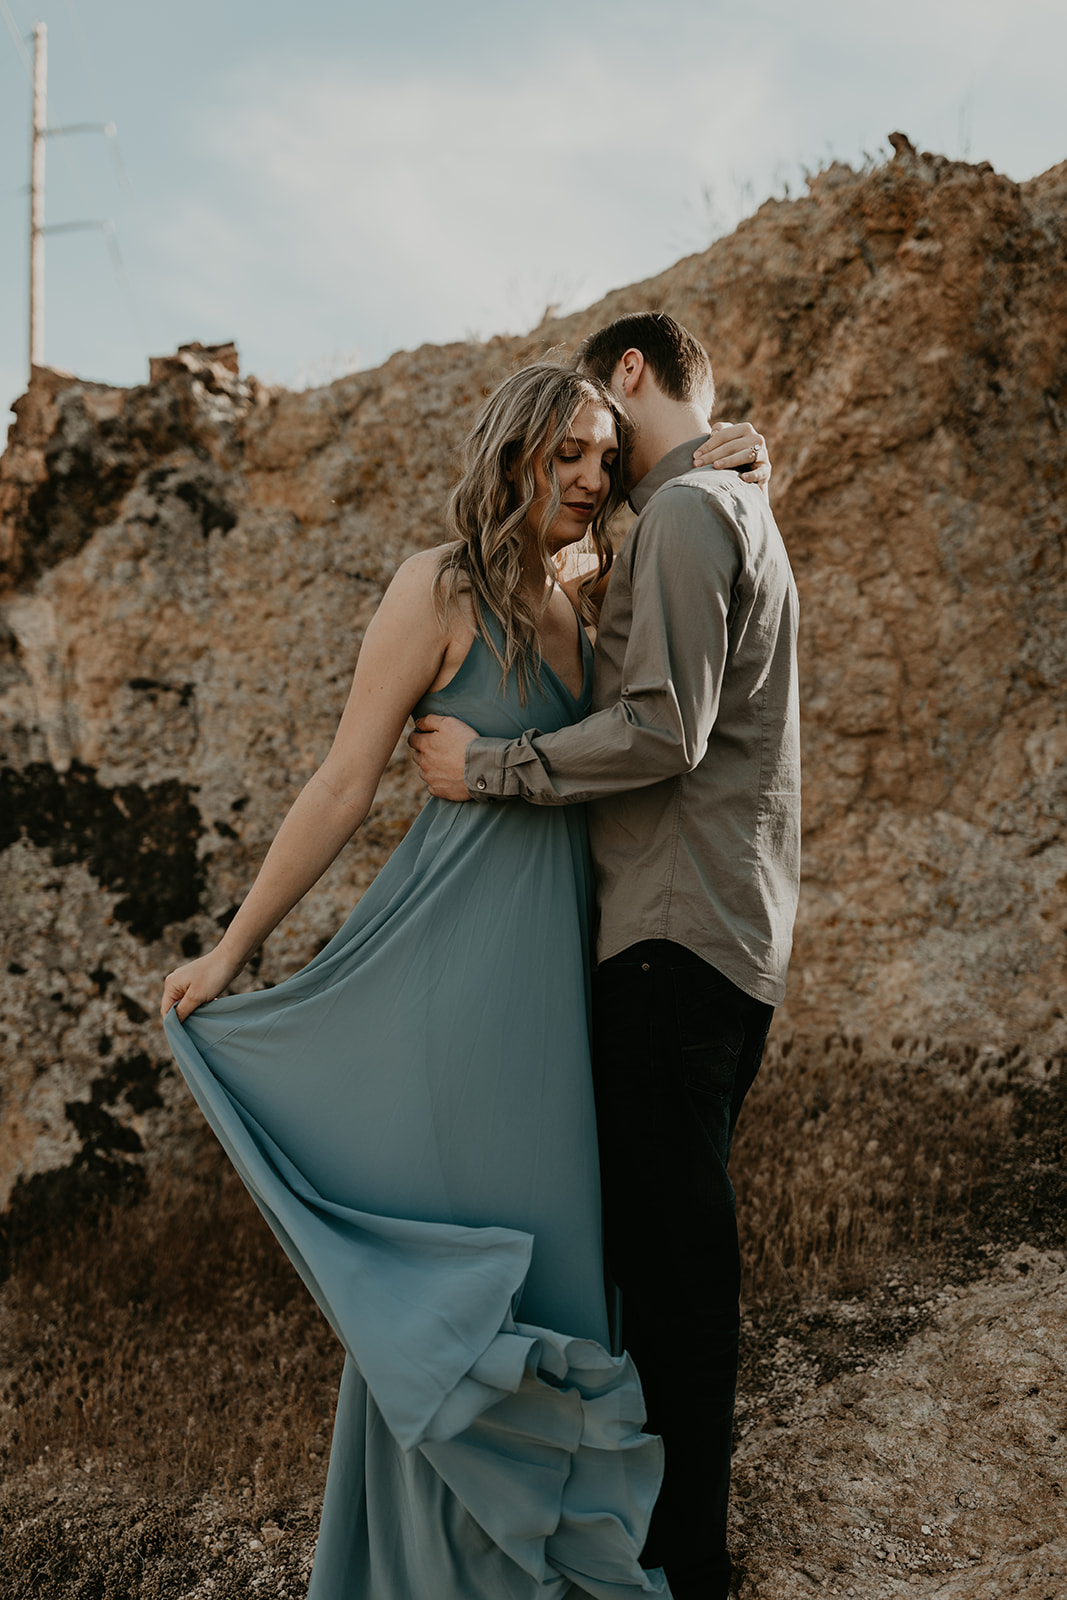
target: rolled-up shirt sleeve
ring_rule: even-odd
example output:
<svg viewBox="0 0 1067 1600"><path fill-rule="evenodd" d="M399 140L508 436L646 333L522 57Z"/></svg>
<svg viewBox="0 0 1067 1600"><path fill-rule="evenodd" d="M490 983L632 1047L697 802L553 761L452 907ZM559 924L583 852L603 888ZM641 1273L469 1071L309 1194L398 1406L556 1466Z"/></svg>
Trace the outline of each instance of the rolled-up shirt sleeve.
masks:
<svg viewBox="0 0 1067 1600"><path fill-rule="evenodd" d="M565 728L543 734L533 729L512 741L478 737L466 749L465 776L469 791L478 799L517 797L538 804L575 804L650 785L694 769L704 755L715 722L729 643L728 627L732 592L742 567L738 532L699 488L681 483L665 486L646 506L625 548L632 591L632 619L623 662L621 690L616 702Z"/></svg>

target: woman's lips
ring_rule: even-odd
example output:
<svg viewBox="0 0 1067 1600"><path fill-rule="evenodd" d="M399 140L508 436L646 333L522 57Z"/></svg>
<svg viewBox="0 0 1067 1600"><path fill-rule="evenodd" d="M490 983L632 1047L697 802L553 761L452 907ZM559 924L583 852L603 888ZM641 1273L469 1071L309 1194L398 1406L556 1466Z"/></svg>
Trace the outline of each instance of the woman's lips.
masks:
<svg viewBox="0 0 1067 1600"><path fill-rule="evenodd" d="M595 514L596 508L595 504L589 503L580 503L564 502L565 507L575 515L587 519L591 519Z"/></svg>

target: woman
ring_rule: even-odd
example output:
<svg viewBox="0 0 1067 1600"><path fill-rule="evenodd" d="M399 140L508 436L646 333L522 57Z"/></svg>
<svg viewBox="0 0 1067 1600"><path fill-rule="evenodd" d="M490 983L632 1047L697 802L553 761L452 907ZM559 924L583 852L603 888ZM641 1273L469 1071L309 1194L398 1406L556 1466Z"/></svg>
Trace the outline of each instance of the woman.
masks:
<svg viewBox="0 0 1067 1600"><path fill-rule="evenodd" d="M604 526L622 498L618 406L597 383L544 363L513 375L490 398L467 443L463 477L448 508L453 544L414 556L401 567L364 639L348 703L330 754L289 811L248 897L214 951L167 976L162 1006L173 1050L206 1116L347 1350L311 1596L319 1600L489 1600L668 1592L662 1574L638 1563L661 1472L660 1441L642 1434L641 1390L628 1358L610 1356L599 1248L599 1196L587 1036L588 929L593 897L580 808L458 806L432 799L337 936L304 970L274 990L212 1001L360 825L408 716L447 711L492 735L559 727L588 711L592 649L555 571L558 554L588 536L596 560L575 596L585 611L610 559Z"/></svg>

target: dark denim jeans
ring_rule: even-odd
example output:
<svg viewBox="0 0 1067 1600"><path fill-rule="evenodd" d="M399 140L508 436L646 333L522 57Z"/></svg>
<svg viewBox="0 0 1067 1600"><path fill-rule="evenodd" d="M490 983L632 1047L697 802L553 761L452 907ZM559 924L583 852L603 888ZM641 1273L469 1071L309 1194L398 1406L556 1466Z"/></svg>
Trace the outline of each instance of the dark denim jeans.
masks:
<svg viewBox="0 0 1067 1600"><path fill-rule="evenodd" d="M727 1173L727 1160L738 1113L758 1070L773 1012L688 950L666 940L643 941L601 965L594 976L594 1073L602 1170L606 1266L622 1293L622 1342L637 1364L646 1399L649 1430L663 1436L667 1468L642 1562L664 1566L676 1600L725 1600L731 1575L725 1535L738 1352L740 1268L733 1188Z"/></svg>

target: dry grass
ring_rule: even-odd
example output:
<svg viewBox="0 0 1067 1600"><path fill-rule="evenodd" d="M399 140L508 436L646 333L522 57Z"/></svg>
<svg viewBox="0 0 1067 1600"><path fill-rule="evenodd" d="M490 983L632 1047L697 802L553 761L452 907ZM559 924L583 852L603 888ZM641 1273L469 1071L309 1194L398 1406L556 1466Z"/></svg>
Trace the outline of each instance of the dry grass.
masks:
<svg viewBox="0 0 1067 1600"><path fill-rule="evenodd" d="M862 1294L901 1261L920 1262L928 1256L974 1254L976 1231L1017 1231L1020 1240L1042 1224L1041 1185L1019 1174L1034 1127L1042 1121L1041 1106L1063 1096L1061 1062L1030 1059L1018 1045L1004 1055L962 1046L896 1039L892 1056L865 1056L862 1040L835 1035L819 1041L773 1041L742 1115L731 1164L738 1200L749 1304Z"/></svg>
<svg viewBox="0 0 1067 1600"><path fill-rule="evenodd" d="M156 1172L143 1199L25 1247L0 1295L0 1523L5 1527L0 1600L31 1595L47 1600L125 1600L126 1596L280 1597L301 1594L311 1555L340 1359L339 1348L220 1151L206 1132L188 1167ZM892 1055L867 1055L858 1041L774 1042L742 1118L732 1166L739 1195L750 1311L768 1324L753 1345L773 1349L778 1319L817 1300L883 1294L888 1270L924 1260L926 1275L975 1270L983 1241L1034 1242L1064 1216L1063 1075L1056 1063L895 1040ZM818 1320L797 1314L786 1331L796 1340L815 1339ZM878 1338L894 1340L913 1330L889 1318Z"/></svg>
<svg viewBox="0 0 1067 1600"><path fill-rule="evenodd" d="M187 1168L159 1172L143 1202L75 1223L65 1238L36 1243L23 1254L4 1292L0 1320L0 1452L6 1475L34 1465L47 1475L48 1457L66 1451L106 1476L118 1470L146 1493L195 1493L209 1487L224 1505L251 1500L258 1514L319 1487L340 1360L338 1346L220 1151L205 1133L196 1162Z"/></svg>

